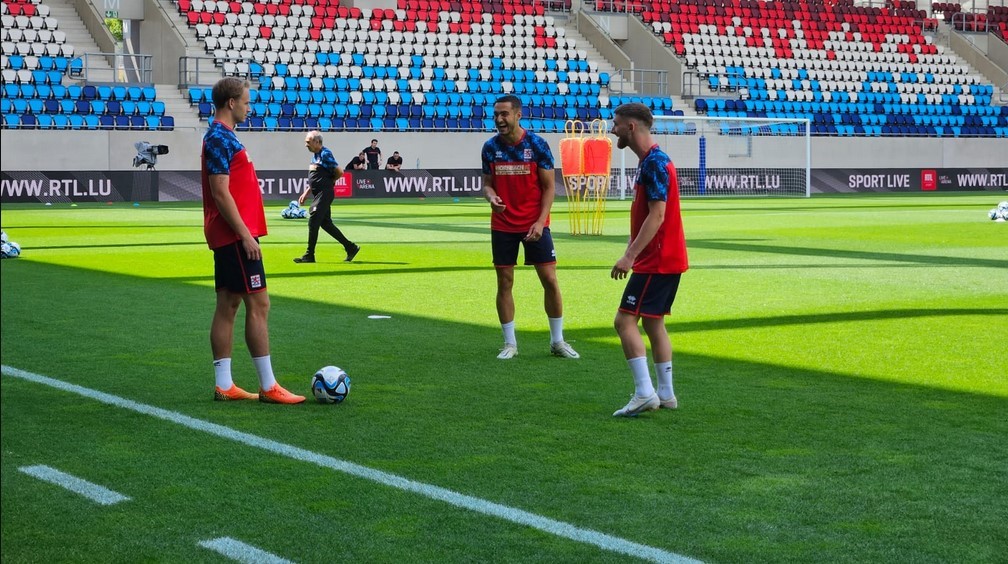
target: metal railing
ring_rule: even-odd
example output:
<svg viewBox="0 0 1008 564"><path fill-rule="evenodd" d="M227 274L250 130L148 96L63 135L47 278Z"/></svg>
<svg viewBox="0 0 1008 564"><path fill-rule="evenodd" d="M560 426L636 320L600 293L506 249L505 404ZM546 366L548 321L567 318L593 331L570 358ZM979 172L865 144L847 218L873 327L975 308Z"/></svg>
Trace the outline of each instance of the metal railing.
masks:
<svg viewBox="0 0 1008 564"><path fill-rule="evenodd" d="M583 0L583 4L590 10L605 12L619 13L640 12L646 7L646 4L637 0Z"/></svg>
<svg viewBox="0 0 1008 564"><path fill-rule="evenodd" d="M613 94L621 94L625 92L624 87L628 84L632 86L634 92L641 94L660 96L669 96L669 71L662 69L632 69L617 69L614 76L610 78L609 89Z"/></svg>
<svg viewBox="0 0 1008 564"><path fill-rule="evenodd" d="M233 76L246 79L251 81L252 77L251 69L254 59L238 57L237 58L208 56L184 56L179 58L178 85L180 89L196 86L211 86L220 78L224 76Z"/></svg>
<svg viewBox="0 0 1008 564"><path fill-rule="evenodd" d="M70 65L69 76L93 84L139 84L147 86L153 85L153 73L152 68L153 56L145 54L109 53L102 52L96 53L85 52Z"/></svg>

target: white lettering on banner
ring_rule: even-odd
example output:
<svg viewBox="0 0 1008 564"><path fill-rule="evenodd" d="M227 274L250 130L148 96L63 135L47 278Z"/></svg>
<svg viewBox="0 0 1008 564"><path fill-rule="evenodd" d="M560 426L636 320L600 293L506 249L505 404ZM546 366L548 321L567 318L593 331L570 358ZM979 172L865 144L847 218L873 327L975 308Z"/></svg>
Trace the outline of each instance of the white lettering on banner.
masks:
<svg viewBox="0 0 1008 564"><path fill-rule="evenodd" d="M88 179L88 191L86 195L91 196L109 196L112 192L112 184L111 179L97 179L97 188L95 188L93 179Z"/></svg>
<svg viewBox="0 0 1008 564"><path fill-rule="evenodd" d="M279 187L279 194L301 194L307 188L308 184L307 178L288 178L285 185L281 184Z"/></svg>
<svg viewBox="0 0 1008 564"><path fill-rule="evenodd" d="M959 186L972 188L983 187L999 187L1003 189L1008 188L1008 174L1000 173L973 173L969 174L957 174Z"/></svg>
<svg viewBox="0 0 1008 564"><path fill-rule="evenodd" d="M780 175L727 175L717 174L715 175L708 175L705 180L705 187L708 189L719 190L756 190L779 189L781 185Z"/></svg>
<svg viewBox="0 0 1008 564"><path fill-rule="evenodd" d="M111 179L88 179L86 188L79 186L77 179L50 179L46 187L46 181L41 179L35 180L24 179L20 180L4 180L0 188L6 194L17 197L21 196L38 197L105 197L112 194L113 188Z"/></svg>
<svg viewBox="0 0 1008 564"><path fill-rule="evenodd" d="M19 196L23 195L38 197L41 193L43 182L42 180L2 180L2 189L3 193L13 196ZM50 185L50 192L53 190Z"/></svg>
<svg viewBox="0 0 1008 564"><path fill-rule="evenodd" d="M463 191L468 192L482 192L483 189L482 184L482 176L478 176L472 177L467 176L463 178ZM470 186L470 180L472 181Z"/></svg>
<svg viewBox="0 0 1008 564"><path fill-rule="evenodd" d="M261 193L264 195L273 193L273 188L274 178L264 178L260 177L258 180Z"/></svg>
<svg viewBox="0 0 1008 564"><path fill-rule="evenodd" d="M858 175L849 175L849 188L910 188L910 174L872 174Z"/></svg>
<svg viewBox="0 0 1008 564"><path fill-rule="evenodd" d="M482 192L482 178L478 176L467 176L462 178L463 182L460 188L457 182L457 178L453 176L384 176L383 180L386 193L412 193L445 192L451 193L460 192Z"/></svg>

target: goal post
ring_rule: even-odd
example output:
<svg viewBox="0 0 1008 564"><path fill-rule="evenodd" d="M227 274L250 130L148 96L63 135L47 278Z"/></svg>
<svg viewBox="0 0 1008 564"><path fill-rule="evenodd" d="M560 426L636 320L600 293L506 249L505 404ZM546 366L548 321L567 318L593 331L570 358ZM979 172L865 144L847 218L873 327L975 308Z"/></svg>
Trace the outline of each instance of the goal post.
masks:
<svg viewBox="0 0 1008 564"><path fill-rule="evenodd" d="M761 196L810 197L811 158L810 123L805 119L685 116L655 116L651 134L676 166L681 197ZM609 197L623 199L631 194L636 173L637 157L625 149L614 160L614 171Z"/></svg>

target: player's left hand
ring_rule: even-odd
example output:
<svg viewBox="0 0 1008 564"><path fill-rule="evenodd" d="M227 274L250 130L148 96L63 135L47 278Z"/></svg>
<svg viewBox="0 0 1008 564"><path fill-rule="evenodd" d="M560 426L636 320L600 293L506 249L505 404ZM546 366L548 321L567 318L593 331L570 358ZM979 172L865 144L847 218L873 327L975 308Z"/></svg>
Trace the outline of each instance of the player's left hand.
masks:
<svg viewBox="0 0 1008 564"><path fill-rule="evenodd" d="M626 278L633 265L633 261L624 255L615 264L611 271L611 277L614 279L621 279Z"/></svg>
<svg viewBox="0 0 1008 564"><path fill-rule="evenodd" d="M524 239L525 241L530 242L538 241L542 238L543 230L543 226L539 223L534 223L530 228Z"/></svg>

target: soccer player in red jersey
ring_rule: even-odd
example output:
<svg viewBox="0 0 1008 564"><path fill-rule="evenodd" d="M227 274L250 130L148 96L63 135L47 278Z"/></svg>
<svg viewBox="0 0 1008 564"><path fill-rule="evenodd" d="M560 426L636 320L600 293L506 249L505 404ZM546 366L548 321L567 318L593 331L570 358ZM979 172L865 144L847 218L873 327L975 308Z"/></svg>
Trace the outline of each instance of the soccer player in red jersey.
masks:
<svg viewBox="0 0 1008 564"><path fill-rule="evenodd" d="M288 392L276 381L271 364L268 328L268 314L270 306L261 251L258 238L267 234L265 215L258 179L251 159L233 131L236 125L244 121L250 109L249 82L233 77L226 77L217 82L211 91L216 114L203 140L201 155L204 232L208 245L214 252L216 303L210 334L216 382L214 399L219 401L257 399L262 402L290 404L303 402L306 398ZM245 339L260 381L260 394L248 393L233 383L231 370L234 325L238 309L243 302L246 308Z"/></svg>
<svg viewBox="0 0 1008 564"><path fill-rule="evenodd" d="M555 251L549 228L551 207L555 196L555 178L553 158L548 144L544 139L520 126L522 111L521 102L516 96L508 95L498 99L494 106L494 121L499 133L485 143L481 152L484 195L491 207L491 236L493 259L497 276L496 307L504 338L504 346L497 358L504 360L517 356L517 343L515 335L515 305L512 291L519 247L524 246L525 264L534 266L544 290L544 299L551 335L551 354L565 358L579 358L578 353L564 340L562 298L556 273Z"/></svg>
<svg viewBox="0 0 1008 564"><path fill-rule="evenodd" d="M682 273L689 269L680 206L679 191L676 170L668 155L657 146L651 133L654 118L647 106L635 102L616 107L611 133L616 137L618 148L630 148L640 159L630 214L630 241L624 254L617 261L610 272L613 279L625 279L631 270L614 322L615 327L635 383L635 392L627 405L615 412L614 416L628 417L660 408L676 409L678 404L673 388L671 344L664 321L675 299ZM637 324L642 324L651 346L658 385L657 393L653 386L647 362L645 345Z"/></svg>

